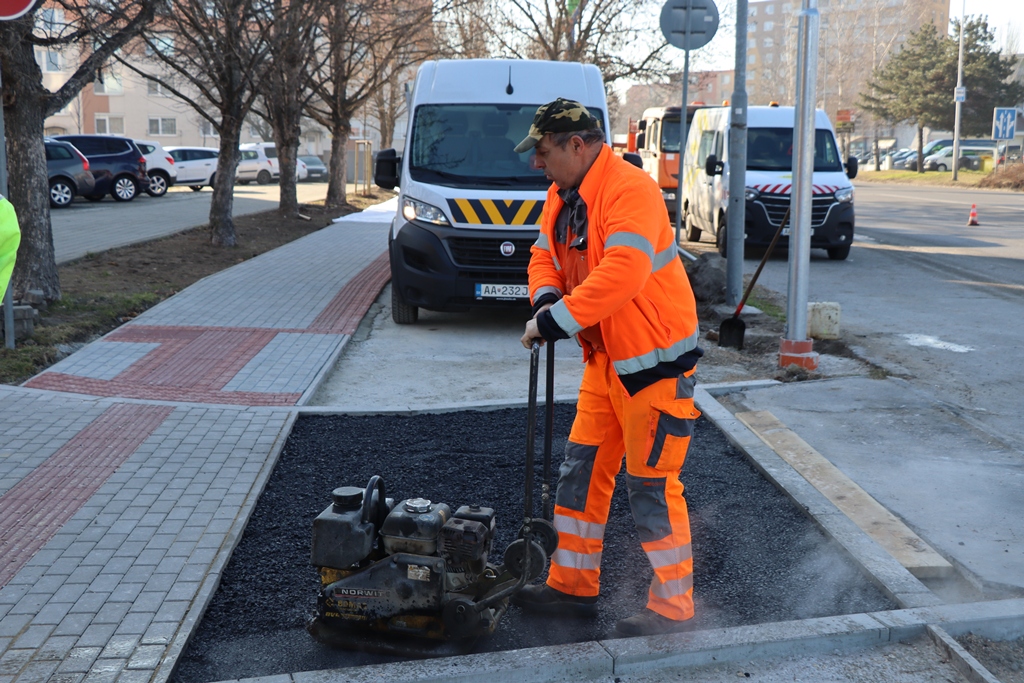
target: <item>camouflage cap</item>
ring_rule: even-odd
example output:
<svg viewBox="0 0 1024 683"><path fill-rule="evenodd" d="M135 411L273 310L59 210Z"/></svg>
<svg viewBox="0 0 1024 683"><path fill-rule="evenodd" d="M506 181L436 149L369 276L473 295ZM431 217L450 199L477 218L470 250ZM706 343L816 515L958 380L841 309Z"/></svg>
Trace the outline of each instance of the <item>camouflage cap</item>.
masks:
<svg viewBox="0 0 1024 683"><path fill-rule="evenodd" d="M514 148L515 153L521 153L532 149L542 138L547 133L556 133L587 130L601 127L599 119L595 118L580 102L559 98L554 101L541 106L537 109L527 137Z"/></svg>

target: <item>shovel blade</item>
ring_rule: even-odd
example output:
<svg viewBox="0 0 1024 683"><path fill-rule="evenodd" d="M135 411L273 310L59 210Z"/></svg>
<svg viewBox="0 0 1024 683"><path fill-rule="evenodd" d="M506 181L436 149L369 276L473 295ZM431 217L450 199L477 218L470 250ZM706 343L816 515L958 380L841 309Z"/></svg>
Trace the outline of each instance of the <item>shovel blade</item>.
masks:
<svg viewBox="0 0 1024 683"><path fill-rule="evenodd" d="M734 316L723 321L720 326L718 344L722 347L732 347L738 349L742 349L746 324L738 317Z"/></svg>

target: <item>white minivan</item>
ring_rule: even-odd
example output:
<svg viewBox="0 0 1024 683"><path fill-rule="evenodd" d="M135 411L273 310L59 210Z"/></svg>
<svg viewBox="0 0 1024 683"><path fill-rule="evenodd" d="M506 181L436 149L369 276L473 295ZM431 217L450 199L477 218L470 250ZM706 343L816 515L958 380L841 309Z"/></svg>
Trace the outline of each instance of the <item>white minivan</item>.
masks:
<svg viewBox="0 0 1024 683"><path fill-rule="evenodd" d="M538 238L540 216L550 182L531 163L532 150L517 155L513 148L527 135L537 108L560 97L580 102L610 130L604 86L598 67L576 63L523 60L444 60L426 62L420 66L409 99L409 120L404 151L382 150L376 155L375 184L386 189L400 187L397 211L388 237L392 282L392 318L399 324L415 323L419 308L440 311L464 310L480 306L528 305L527 269L531 246Z"/></svg>
<svg viewBox="0 0 1024 683"><path fill-rule="evenodd" d="M794 107L749 106L747 130L747 163L745 188L745 245L749 247L768 247L792 201ZM689 129L684 159L683 208L687 240L698 242L705 230L714 236L720 253L725 256L727 251L726 214L728 203L728 142L731 107L709 107L697 110ZM812 248L824 248L831 259L842 260L848 257L854 234L854 190L851 181L857 174L857 160L852 157L843 164L830 120L822 110L817 110L815 118L815 143L812 208ZM778 244L784 248L788 245L788 237L783 237ZM781 233L789 236L789 225Z"/></svg>

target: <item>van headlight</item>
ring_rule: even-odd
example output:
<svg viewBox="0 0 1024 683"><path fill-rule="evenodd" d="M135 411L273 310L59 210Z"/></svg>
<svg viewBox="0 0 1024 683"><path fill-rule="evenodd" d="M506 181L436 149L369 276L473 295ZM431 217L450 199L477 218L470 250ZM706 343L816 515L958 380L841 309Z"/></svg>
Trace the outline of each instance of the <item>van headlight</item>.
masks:
<svg viewBox="0 0 1024 683"><path fill-rule="evenodd" d="M853 201L854 193L854 187L849 187L847 188L842 188L835 191L834 196L837 202L842 203L848 203Z"/></svg>
<svg viewBox="0 0 1024 683"><path fill-rule="evenodd" d="M403 205L402 214L407 221L417 220L430 223L437 225L450 225L449 221L441 209L417 200L409 198L403 198Z"/></svg>
<svg viewBox="0 0 1024 683"><path fill-rule="evenodd" d="M676 191L662 191L663 199L667 201L676 201Z"/></svg>
<svg viewBox="0 0 1024 683"><path fill-rule="evenodd" d="M747 187L744 192L745 200L748 201L753 201L760 197L760 191L756 189L751 187Z"/></svg>

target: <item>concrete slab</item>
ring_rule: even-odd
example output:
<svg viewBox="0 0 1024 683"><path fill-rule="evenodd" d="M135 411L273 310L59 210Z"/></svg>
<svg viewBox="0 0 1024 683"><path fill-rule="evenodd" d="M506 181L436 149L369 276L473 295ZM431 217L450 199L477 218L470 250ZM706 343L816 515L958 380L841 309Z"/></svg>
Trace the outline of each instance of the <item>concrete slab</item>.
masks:
<svg viewBox="0 0 1024 683"><path fill-rule="evenodd" d="M731 394L730 400L741 410L770 410L785 424L899 518L941 554L977 580L977 587L993 597L1006 597L1024 590L1024 495L1024 457L1012 447L947 409L939 397L929 398L892 379L878 380L855 377L785 384Z"/></svg>

